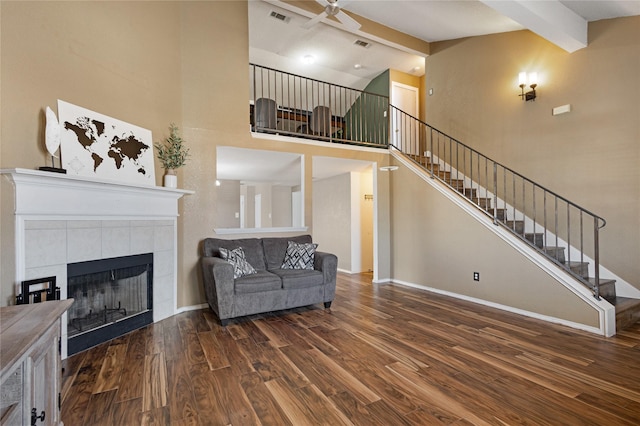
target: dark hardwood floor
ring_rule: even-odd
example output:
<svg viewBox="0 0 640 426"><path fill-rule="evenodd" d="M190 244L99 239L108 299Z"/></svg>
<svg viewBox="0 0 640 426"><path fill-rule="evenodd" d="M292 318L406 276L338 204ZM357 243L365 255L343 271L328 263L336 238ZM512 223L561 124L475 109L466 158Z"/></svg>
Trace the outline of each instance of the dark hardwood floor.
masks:
<svg viewBox="0 0 640 426"><path fill-rule="evenodd" d="M372 285L370 275L338 275L337 295L330 311L318 306L233 321L223 329L209 309L183 313L71 357L63 362L62 419L65 425L283 425L518 425L640 425L640 326L634 326L612 338L604 338L485 307L397 285Z"/></svg>

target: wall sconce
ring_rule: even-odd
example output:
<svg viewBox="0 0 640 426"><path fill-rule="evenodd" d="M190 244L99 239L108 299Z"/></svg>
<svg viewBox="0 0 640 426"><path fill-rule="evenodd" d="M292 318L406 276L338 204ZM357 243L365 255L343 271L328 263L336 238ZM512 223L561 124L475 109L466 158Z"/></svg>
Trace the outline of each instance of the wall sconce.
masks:
<svg viewBox="0 0 640 426"><path fill-rule="evenodd" d="M532 90L525 93L524 89L527 83L527 72L519 72L519 86L521 89L521 94L519 94L523 101L533 101L536 97L536 93L535 89L537 86L537 73L533 72L528 74L528 80L529 86Z"/></svg>

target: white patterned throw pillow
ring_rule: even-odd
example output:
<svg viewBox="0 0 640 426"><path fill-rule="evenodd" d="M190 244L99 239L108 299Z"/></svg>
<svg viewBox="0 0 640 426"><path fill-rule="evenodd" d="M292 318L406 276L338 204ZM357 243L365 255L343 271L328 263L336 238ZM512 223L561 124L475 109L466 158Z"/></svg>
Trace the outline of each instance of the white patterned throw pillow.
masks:
<svg viewBox="0 0 640 426"><path fill-rule="evenodd" d="M319 244L311 243L297 243L292 241L288 241L287 249L281 269L314 269L314 263L315 251Z"/></svg>
<svg viewBox="0 0 640 426"><path fill-rule="evenodd" d="M231 250L229 250L224 248L220 248L220 254L222 259L227 261L233 266L234 272L234 280L243 276L257 273L254 267L246 261L244 250L240 247Z"/></svg>

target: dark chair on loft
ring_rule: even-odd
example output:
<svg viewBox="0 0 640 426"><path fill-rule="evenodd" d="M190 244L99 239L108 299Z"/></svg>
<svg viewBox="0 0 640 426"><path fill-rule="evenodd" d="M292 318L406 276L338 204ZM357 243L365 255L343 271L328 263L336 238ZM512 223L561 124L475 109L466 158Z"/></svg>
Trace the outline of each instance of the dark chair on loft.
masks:
<svg viewBox="0 0 640 426"><path fill-rule="evenodd" d="M272 129L275 130L277 126L277 106L274 100L267 98L260 98L255 101L254 111L255 119L255 131L268 130Z"/></svg>
<svg viewBox="0 0 640 426"><path fill-rule="evenodd" d="M315 135L323 136L327 137L331 135L331 122L332 116L330 108L326 106L316 106L313 110L310 116L309 121L309 128L311 132Z"/></svg>

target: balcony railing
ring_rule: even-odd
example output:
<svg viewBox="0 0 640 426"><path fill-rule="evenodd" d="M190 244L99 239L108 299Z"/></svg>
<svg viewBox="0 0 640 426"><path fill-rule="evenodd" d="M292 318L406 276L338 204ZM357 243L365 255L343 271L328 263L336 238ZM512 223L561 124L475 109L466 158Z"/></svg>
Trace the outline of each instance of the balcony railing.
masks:
<svg viewBox="0 0 640 426"><path fill-rule="evenodd" d="M250 110L252 131L307 138L331 142L388 148L388 123L389 97L349 88L284 72L250 63L250 92L252 96Z"/></svg>

